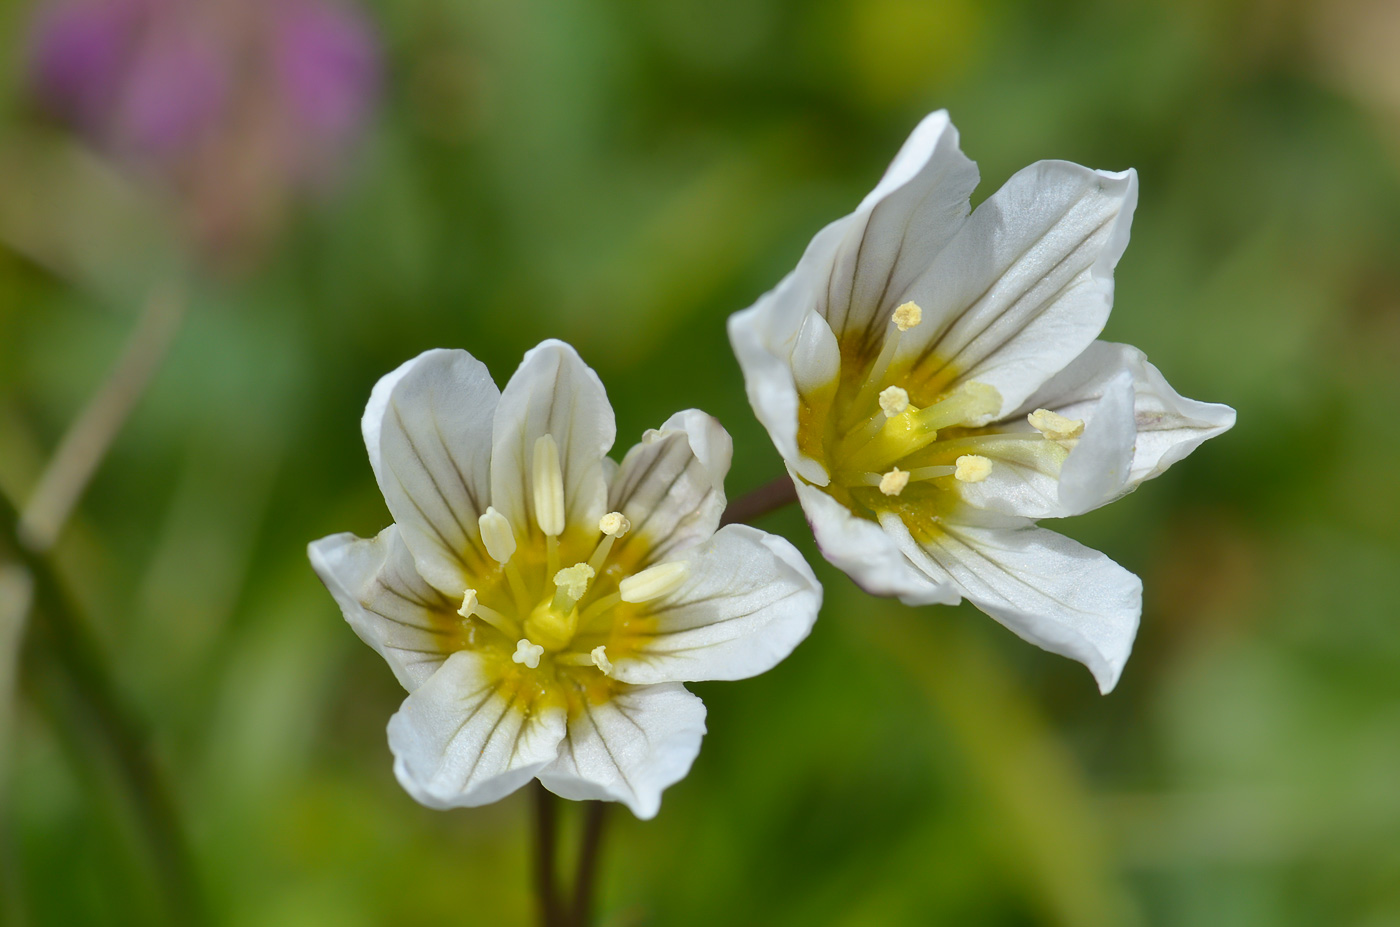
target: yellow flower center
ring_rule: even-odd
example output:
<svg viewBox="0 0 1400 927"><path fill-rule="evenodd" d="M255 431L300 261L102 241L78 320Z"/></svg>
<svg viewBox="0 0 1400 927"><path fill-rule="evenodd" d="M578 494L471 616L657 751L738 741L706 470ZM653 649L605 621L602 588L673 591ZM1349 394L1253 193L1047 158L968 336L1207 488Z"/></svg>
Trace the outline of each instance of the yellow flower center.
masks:
<svg viewBox="0 0 1400 927"><path fill-rule="evenodd" d="M799 400L798 450L824 467L831 480L824 490L860 516L875 519L882 511L899 513L915 537L925 539L937 530L938 523L961 502L960 484L983 482L995 471L996 461L1022 462L1056 474L1084 424L1039 409L1030 419L1036 431L1012 433L993 432L986 427L1000 412L1002 398L996 389L982 382L961 380L960 372L934 353L901 357L898 350L902 335L923 323L923 311L910 302L895 309L879 346L858 334L840 340L841 365L835 380L804 391Z"/></svg>
<svg viewBox="0 0 1400 927"><path fill-rule="evenodd" d="M573 716L586 700L595 703L607 700L624 685L612 676L615 661L637 656L656 631L650 603L675 590L689 574L683 562L640 568L650 546L645 537L629 536L631 524L620 512L608 513L594 526L566 525L562 474L555 439L546 435L537 441L532 458L535 522L523 536L518 536L507 519L491 507L478 519L486 556L466 555L469 588L464 589L450 648L476 651L488 656L498 684L528 713L536 704L564 704Z"/></svg>

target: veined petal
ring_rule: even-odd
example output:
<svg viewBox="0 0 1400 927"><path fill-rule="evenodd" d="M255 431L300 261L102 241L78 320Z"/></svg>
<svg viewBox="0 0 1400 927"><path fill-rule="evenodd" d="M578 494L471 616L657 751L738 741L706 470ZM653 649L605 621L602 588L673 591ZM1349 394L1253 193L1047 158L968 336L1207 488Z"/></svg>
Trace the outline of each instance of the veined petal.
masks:
<svg viewBox="0 0 1400 927"><path fill-rule="evenodd" d="M624 682L647 683L742 679L767 671L787 656L812 629L822 601L822 588L799 552L788 541L745 525L729 525L684 558L690 569L686 583L659 602L651 614L656 623L654 633L640 649L640 656L616 659L613 675Z"/></svg>
<svg viewBox="0 0 1400 927"><path fill-rule="evenodd" d="M1194 401L1178 394L1139 349L1128 345L1095 341L1076 359L1025 402L1021 412L1043 407L1071 418L1084 418L1104 393L1108 384L1125 371L1131 376L1136 437L1129 476L1121 491L1128 492L1144 481L1159 475L1208 439L1229 430L1235 422L1235 411L1227 405Z"/></svg>
<svg viewBox="0 0 1400 927"><path fill-rule="evenodd" d="M794 478L799 500L824 558L845 573L865 591L877 596L894 596L907 605L956 604L962 599L954 586L930 578L926 573L915 568L885 531L875 522L854 516L849 509L823 491Z"/></svg>
<svg viewBox="0 0 1400 927"><path fill-rule="evenodd" d="M1105 695L1115 687L1132 647L1140 619L1142 586L1140 579L1102 554L1041 527L1002 529L950 525L928 540L915 543L896 515L886 515L881 520L893 536L901 537L906 551L932 578L956 584L970 601L1024 639L1047 650L1075 659L1088 667Z"/></svg>
<svg viewBox="0 0 1400 927"><path fill-rule="evenodd" d="M714 535L726 504L723 483L732 454L732 441L716 419L694 409L672 416L660 430L649 431L641 442L628 451L609 489L608 509L624 513L633 527L619 546L619 551L641 543L647 552L640 565L668 559Z"/></svg>
<svg viewBox="0 0 1400 927"><path fill-rule="evenodd" d="M616 435L615 419L601 381L567 343L549 339L528 352L504 390L496 410L491 475L492 504L508 518L519 534L536 532L532 478L532 463L536 439L546 434L552 435L558 447L563 475L566 518L568 525L587 525L591 531L606 511L607 490L602 462Z"/></svg>
<svg viewBox="0 0 1400 927"><path fill-rule="evenodd" d="M824 486L829 478L822 464L803 455L797 445L799 397L793 365L802 327L813 310L849 217L827 226L814 238L796 269L748 309L731 315L727 324L731 344L744 375L746 393L757 418L764 425L784 461L811 482Z"/></svg>
<svg viewBox="0 0 1400 927"><path fill-rule="evenodd" d="M1113 270L1127 245L1137 194L1136 174L1095 171L1068 162L1042 161L1018 172L977 210L896 302L912 300L923 308L925 322L905 335L896 357L905 362L917 362L920 379L949 386L974 380L994 386L1003 397L1002 414L1007 414L1088 346L1103 327L1112 306Z"/></svg>
<svg viewBox="0 0 1400 927"><path fill-rule="evenodd" d="M991 427L1007 437L1002 441L990 436L979 439L976 453L992 461L991 473L981 482L957 484L962 501L978 509L1035 520L1083 513L1106 503L1126 492L1135 438L1132 378L1123 371L1102 386L1100 399L1075 407L1075 417L1086 423L1083 435L1074 442L1072 450L1038 435L1021 415Z"/></svg>
<svg viewBox="0 0 1400 927"><path fill-rule="evenodd" d="M1107 382L1081 437L1066 461L1060 474L1059 493L1060 503L1066 514L1079 514L1100 506L1123 494L1129 477L1136 436L1134 417L1134 395L1131 375L1123 370Z"/></svg>
<svg viewBox="0 0 1400 927"><path fill-rule="evenodd" d="M827 318L837 338L877 350L893 310L932 260L963 226L970 209L969 198L979 180L977 166L960 151L958 132L942 109L925 117L910 135L881 180L846 221L845 231L816 308Z"/></svg>
<svg viewBox="0 0 1400 927"><path fill-rule="evenodd" d="M630 688L601 703L591 703L584 694L581 714L571 719L557 760L538 774L543 786L564 798L574 800L600 799L623 802L641 819L650 819L659 811L661 791L685 776L696 757L706 728L704 703L678 683Z"/></svg>
<svg viewBox="0 0 1400 927"><path fill-rule="evenodd" d="M477 550L479 541L478 518L488 503L492 420L500 394L485 366L465 351L440 349L424 352L377 382L361 423L372 466L388 506L423 577L445 593L459 595L467 583L463 560Z"/></svg>
<svg viewBox="0 0 1400 927"><path fill-rule="evenodd" d="M566 709L530 697L530 687L510 679L509 671L490 664L479 651L455 652L438 671L408 696L388 725L389 746L395 757L395 773L402 786L419 802L431 808L473 807L493 802L518 789L557 758L566 725Z"/></svg>
<svg viewBox="0 0 1400 927"><path fill-rule="evenodd" d="M452 632L440 617L456 607L417 573L413 556L403 542L396 526L391 525L373 539L362 539L348 533L329 536L309 544L308 553L313 567L340 606L345 618L357 635L385 659L401 684L411 692L429 678L447 658L452 648Z"/></svg>

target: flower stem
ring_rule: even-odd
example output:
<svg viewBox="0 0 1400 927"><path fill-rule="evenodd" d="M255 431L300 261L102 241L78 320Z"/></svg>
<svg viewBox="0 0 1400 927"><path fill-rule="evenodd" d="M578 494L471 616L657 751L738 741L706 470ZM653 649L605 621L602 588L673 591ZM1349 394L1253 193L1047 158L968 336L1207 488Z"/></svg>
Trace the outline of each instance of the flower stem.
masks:
<svg viewBox="0 0 1400 927"><path fill-rule="evenodd" d="M0 522L5 530L0 537L0 549L15 557L33 580L32 610L34 638L30 643L54 660L55 676L66 677L77 697L75 707L86 716L74 720L87 725L95 741L104 742L123 780L167 892L171 923L200 924L207 920L187 840L168 786L151 754L148 733L121 698L102 651L77 608L70 591L57 574L49 556L21 542L18 533L19 515L10 499L0 494ZM57 682L44 671L45 683Z"/></svg>
<svg viewBox="0 0 1400 927"><path fill-rule="evenodd" d="M556 862L557 850L556 843L558 799L536 780L533 785L535 836L534 853L534 867L535 885L538 903L539 923L542 927L565 927L557 889Z"/></svg>
<svg viewBox="0 0 1400 927"><path fill-rule="evenodd" d="M722 516L721 525L750 523L754 520L797 501L796 487L791 478L787 476L782 476L749 492L730 503Z"/></svg>
<svg viewBox="0 0 1400 927"><path fill-rule="evenodd" d="M574 890L570 927L589 927L601 844L606 822L608 803L601 801L587 802L585 821L581 844Z"/></svg>
<svg viewBox="0 0 1400 927"><path fill-rule="evenodd" d="M42 552L53 545L72 511L167 352L182 319L185 299L174 284L158 284L151 292L120 359L66 433L26 505L18 534L28 548Z"/></svg>

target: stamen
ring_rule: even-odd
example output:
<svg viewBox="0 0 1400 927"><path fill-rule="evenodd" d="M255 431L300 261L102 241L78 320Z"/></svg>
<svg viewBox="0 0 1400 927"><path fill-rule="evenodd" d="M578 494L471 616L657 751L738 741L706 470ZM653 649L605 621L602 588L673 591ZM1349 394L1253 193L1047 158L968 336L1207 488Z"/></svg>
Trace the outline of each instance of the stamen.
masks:
<svg viewBox="0 0 1400 927"><path fill-rule="evenodd" d="M624 536L631 529L631 522L626 516L619 512L611 512L601 517L598 530L608 537L619 538Z"/></svg>
<svg viewBox="0 0 1400 927"><path fill-rule="evenodd" d="M523 638L517 641L517 648L512 657L513 662L524 665L532 669L538 668L545 647L531 643L528 639Z"/></svg>
<svg viewBox="0 0 1400 927"><path fill-rule="evenodd" d="M1077 438L1083 434L1085 426L1084 420L1071 419L1049 410L1043 409L1038 409L1026 417L1030 425L1050 440L1068 440Z"/></svg>
<svg viewBox="0 0 1400 927"><path fill-rule="evenodd" d="M605 645L599 645L592 650L590 654L594 665L606 676L611 676L613 669L613 665L606 654L606 649Z"/></svg>
<svg viewBox="0 0 1400 927"><path fill-rule="evenodd" d="M658 564L632 576L622 579L619 585L619 593L622 601L632 603L641 603L661 598L678 588L685 580L689 574L688 564L682 561Z"/></svg>
<svg viewBox="0 0 1400 927"><path fill-rule="evenodd" d="M935 465L910 469L910 481L913 482L945 477L954 475L957 468L949 465Z"/></svg>
<svg viewBox="0 0 1400 927"><path fill-rule="evenodd" d="M922 320L922 310L916 303L909 301L896 308L892 315L892 321L901 333L919 325Z"/></svg>
<svg viewBox="0 0 1400 927"><path fill-rule="evenodd" d="M880 479L878 486L880 492L887 496L899 496L910 481L910 472L901 470L896 467L883 475Z"/></svg>
<svg viewBox="0 0 1400 927"><path fill-rule="evenodd" d="M491 626L499 631L508 638L517 634L519 630L516 622L499 612L486 606L479 601L476 591L469 588L464 595L463 603L458 612L464 619L476 618Z"/></svg>
<svg viewBox="0 0 1400 927"><path fill-rule="evenodd" d="M909 396L906 390L898 386L890 386L879 393L879 404L884 414L891 417L899 415L906 411L910 404Z"/></svg>
<svg viewBox="0 0 1400 927"><path fill-rule="evenodd" d="M599 529L603 536L588 561L588 565L596 572L600 571L609 554L614 543L617 539L624 536L631 529L631 521L619 512L610 512L600 520Z"/></svg>
<svg viewBox="0 0 1400 927"><path fill-rule="evenodd" d="M982 425L999 411L1002 397L993 386L975 381L965 382L948 396L914 414L920 426L932 430L939 430L954 426L977 427Z"/></svg>
<svg viewBox="0 0 1400 927"><path fill-rule="evenodd" d="M462 604L457 613L464 618L470 618L478 605L478 599L476 590L469 588L465 590Z"/></svg>
<svg viewBox="0 0 1400 927"><path fill-rule="evenodd" d="M489 506L478 520L482 540L489 556L498 563L505 565L510 560L517 548L517 543L509 521L494 507Z"/></svg>
<svg viewBox="0 0 1400 927"><path fill-rule="evenodd" d="M533 496L536 520L542 532L548 537L556 537L564 531L566 513L564 495L564 485L558 447L552 435L546 433L536 440L533 450Z"/></svg>
<svg viewBox="0 0 1400 927"><path fill-rule="evenodd" d="M614 607L622 601L621 593L615 592L592 601L580 614L578 621L579 626L586 626L594 619L606 611Z"/></svg>
<svg viewBox="0 0 1400 927"><path fill-rule="evenodd" d="M586 592L589 584L595 575L594 569L586 563L581 563L559 570L554 577L556 590L551 607L562 614L566 614L571 611Z"/></svg>
<svg viewBox="0 0 1400 927"><path fill-rule="evenodd" d="M910 406L903 414L890 418L884 427L866 443L847 450L847 467L858 470L883 470L889 465L923 449L937 440L939 431L952 426L975 427L985 423L1000 410L1001 396L995 388L979 382L971 381L963 384L949 396L923 409Z"/></svg>
<svg viewBox="0 0 1400 927"><path fill-rule="evenodd" d="M979 455L963 455L956 459L956 469L954 476L958 481L976 483L987 479L992 470L992 460Z"/></svg>
<svg viewBox="0 0 1400 927"><path fill-rule="evenodd" d="M902 334L920 324L922 320L922 309L914 302L906 302L895 309L890 319L895 331L887 331L879 354L867 374L863 385L852 405L853 409L863 409L868 407L872 394L884 380L900 342Z"/></svg>

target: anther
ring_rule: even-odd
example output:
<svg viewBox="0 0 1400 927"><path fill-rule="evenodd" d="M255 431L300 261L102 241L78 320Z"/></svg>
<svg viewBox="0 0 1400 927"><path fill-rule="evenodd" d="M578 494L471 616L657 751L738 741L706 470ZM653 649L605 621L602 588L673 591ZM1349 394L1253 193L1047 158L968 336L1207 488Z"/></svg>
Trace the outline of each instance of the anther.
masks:
<svg viewBox="0 0 1400 927"><path fill-rule="evenodd" d="M518 639L516 650L512 657L513 662L524 665L532 669L538 668L545 647L531 643L528 639Z"/></svg>
<svg viewBox="0 0 1400 927"><path fill-rule="evenodd" d="M599 529L603 536L588 561L588 565L596 572L601 571L615 541L626 534L631 528L631 521L619 512L610 512L601 518L599 524Z"/></svg>
<svg viewBox="0 0 1400 927"><path fill-rule="evenodd" d="M985 480L990 474L992 470L992 460L979 455L964 455L956 458L956 469L954 476L958 481L975 483Z"/></svg>
<svg viewBox="0 0 1400 927"><path fill-rule="evenodd" d="M606 649L605 645L599 645L592 650L590 655L593 663L604 675L611 676L613 669L613 665L606 654Z"/></svg>
<svg viewBox="0 0 1400 927"><path fill-rule="evenodd" d="M489 556L498 563L503 564L508 563L518 547L510 522L494 507L489 506L479 518L478 522L482 540Z"/></svg>
<svg viewBox="0 0 1400 927"><path fill-rule="evenodd" d="M899 496L910 482L910 473L896 468L892 469L881 477L878 488L885 496Z"/></svg>
<svg viewBox="0 0 1400 927"><path fill-rule="evenodd" d="M619 590L621 600L630 603L640 603L657 599L668 594L678 588L688 576L690 570L683 560L656 565L621 580Z"/></svg>
<svg viewBox="0 0 1400 927"><path fill-rule="evenodd" d="M904 413L909 407L910 403L909 396L906 390L897 386L890 386L879 393L879 405L886 416L892 417Z"/></svg>
<svg viewBox="0 0 1400 927"><path fill-rule="evenodd" d="M464 618L470 618L476 610L478 606L478 599L477 592L473 589L469 588L465 590L462 604L457 613Z"/></svg>
<svg viewBox="0 0 1400 927"><path fill-rule="evenodd" d="M1043 409L1037 409L1026 417L1030 425L1050 440L1067 440L1077 438L1082 435L1085 427L1085 422L1081 420L1071 419L1049 410Z"/></svg>
<svg viewBox="0 0 1400 927"><path fill-rule="evenodd" d="M604 535L615 538L619 538L625 535L631 528L631 521L620 512L610 512L601 518L599 524L599 529Z"/></svg>
<svg viewBox="0 0 1400 927"><path fill-rule="evenodd" d="M919 325L922 320L922 309L915 303L911 301L902 304L893 311L892 318L893 323L901 333Z"/></svg>
<svg viewBox="0 0 1400 927"><path fill-rule="evenodd" d="M533 496L536 520L542 532L548 537L557 537L563 532L565 525L564 483L557 444L552 435L544 434L536 440L533 450Z"/></svg>

